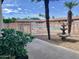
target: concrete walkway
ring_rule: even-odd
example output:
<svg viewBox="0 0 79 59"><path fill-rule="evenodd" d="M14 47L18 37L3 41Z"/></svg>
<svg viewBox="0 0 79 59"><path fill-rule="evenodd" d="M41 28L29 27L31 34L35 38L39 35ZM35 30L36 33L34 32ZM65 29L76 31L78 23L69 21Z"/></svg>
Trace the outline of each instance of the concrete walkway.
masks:
<svg viewBox="0 0 79 59"><path fill-rule="evenodd" d="M34 39L36 40L33 40L33 42L29 44L28 43L27 49L28 47L28 51L29 59L79 59L79 53L75 51L65 48L52 44L38 39Z"/></svg>

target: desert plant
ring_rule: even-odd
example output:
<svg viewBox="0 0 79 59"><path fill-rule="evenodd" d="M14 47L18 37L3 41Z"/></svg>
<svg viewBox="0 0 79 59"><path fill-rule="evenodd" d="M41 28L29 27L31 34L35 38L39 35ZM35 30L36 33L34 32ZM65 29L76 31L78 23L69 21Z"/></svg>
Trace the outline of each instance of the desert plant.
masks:
<svg viewBox="0 0 79 59"><path fill-rule="evenodd" d="M0 55L4 55L17 56L23 56L27 55L27 50L23 47L25 47L25 44L26 46L28 42L32 42L32 40L34 37L32 35L24 33L19 31L15 31L14 29L2 29L3 33L1 34L4 36L0 37Z"/></svg>

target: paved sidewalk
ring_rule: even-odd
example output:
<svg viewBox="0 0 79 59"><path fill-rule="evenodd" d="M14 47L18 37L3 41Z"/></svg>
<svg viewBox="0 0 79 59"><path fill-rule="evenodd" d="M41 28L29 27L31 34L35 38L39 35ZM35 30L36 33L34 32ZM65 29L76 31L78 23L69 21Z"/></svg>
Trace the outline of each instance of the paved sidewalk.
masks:
<svg viewBox="0 0 79 59"><path fill-rule="evenodd" d="M79 53L75 51L65 48L52 44L38 39L34 39L36 40L33 40L33 42L29 44L28 43L27 49L28 47L28 51L29 59L79 59Z"/></svg>

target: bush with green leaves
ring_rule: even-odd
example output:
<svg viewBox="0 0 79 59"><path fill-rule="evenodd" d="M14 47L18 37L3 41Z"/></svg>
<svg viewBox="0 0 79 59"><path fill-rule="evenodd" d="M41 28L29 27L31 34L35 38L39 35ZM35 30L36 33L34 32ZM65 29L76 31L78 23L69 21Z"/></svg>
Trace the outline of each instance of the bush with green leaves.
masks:
<svg viewBox="0 0 79 59"><path fill-rule="evenodd" d="M7 19L3 19L3 22L6 23L12 23L16 22L16 18L9 18Z"/></svg>
<svg viewBox="0 0 79 59"><path fill-rule="evenodd" d="M14 29L2 29L3 33L1 34L4 36L0 37L0 55L5 55L18 56L23 56L27 55L27 52L25 48L24 49L25 46L25 44L26 46L28 42L32 42L32 41L34 37L32 35L24 33L19 31L15 31Z"/></svg>

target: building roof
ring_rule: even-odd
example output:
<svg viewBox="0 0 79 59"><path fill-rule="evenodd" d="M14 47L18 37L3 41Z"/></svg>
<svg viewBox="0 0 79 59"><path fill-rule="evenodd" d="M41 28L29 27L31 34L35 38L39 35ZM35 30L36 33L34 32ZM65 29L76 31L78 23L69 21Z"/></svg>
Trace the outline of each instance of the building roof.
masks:
<svg viewBox="0 0 79 59"><path fill-rule="evenodd" d="M42 19L40 20L18 20L15 22L46 22L46 20ZM63 18L58 18L50 19L50 22L54 22L61 21L67 21L67 17L61 17ZM73 16L72 19L75 20L79 20L79 16Z"/></svg>

